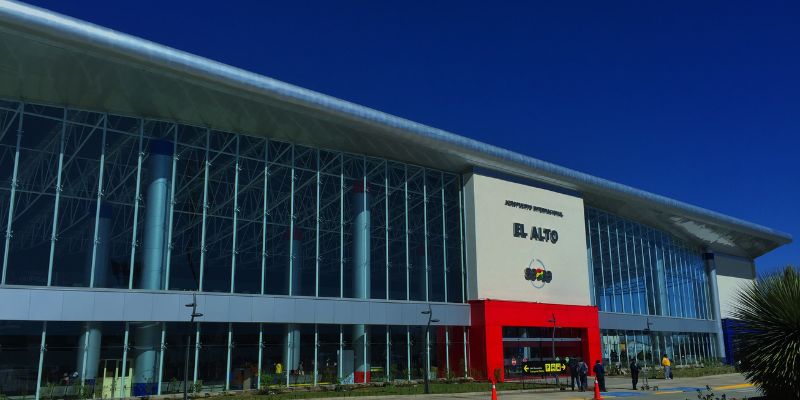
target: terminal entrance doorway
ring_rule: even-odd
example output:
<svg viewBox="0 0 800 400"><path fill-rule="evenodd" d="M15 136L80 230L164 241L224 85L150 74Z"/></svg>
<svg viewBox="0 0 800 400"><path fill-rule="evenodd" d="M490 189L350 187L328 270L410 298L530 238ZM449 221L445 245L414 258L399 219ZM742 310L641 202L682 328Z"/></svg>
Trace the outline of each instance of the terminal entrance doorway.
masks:
<svg viewBox="0 0 800 400"><path fill-rule="evenodd" d="M507 378L517 379L528 364L528 370L548 372L554 368L553 352L564 362L568 356L583 359L588 365L592 365L594 360L600 359L601 349L598 310L593 306L569 305L484 299L470 301L471 321L469 347L469 364L474 378L479 379L495 380L501 382ZM555 337L552 320L556 321ZM562 370L562 375L569 372Z"/></svg>
<svg viewBox="0 0 800 400"><path fill-rule="evenodd" d="M556 326L555 330L551 327L503 327L502 331L504 375L508 379L531 377L530 371L525 371L523 366L558 362L567 364L567 360L574 359L579 360L585 357L583 344L586 333L586 329L574 328L560 328ZM567 374L568 370L560 373Z"/></svg>

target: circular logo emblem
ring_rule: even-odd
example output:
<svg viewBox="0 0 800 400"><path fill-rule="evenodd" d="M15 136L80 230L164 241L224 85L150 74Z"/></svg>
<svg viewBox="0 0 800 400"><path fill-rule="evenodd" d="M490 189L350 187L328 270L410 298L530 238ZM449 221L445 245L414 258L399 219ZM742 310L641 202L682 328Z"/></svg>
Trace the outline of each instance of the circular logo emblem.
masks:
<svg viewBox="0 0 800 400"><path fill-rule="evenodd" d="M534 257L530 262L528 266L525 270L525 279L531 282L532 286L538 289L543 288L546 283L550 283L552 280L552 272L548 271L543 261Z"/></svg>

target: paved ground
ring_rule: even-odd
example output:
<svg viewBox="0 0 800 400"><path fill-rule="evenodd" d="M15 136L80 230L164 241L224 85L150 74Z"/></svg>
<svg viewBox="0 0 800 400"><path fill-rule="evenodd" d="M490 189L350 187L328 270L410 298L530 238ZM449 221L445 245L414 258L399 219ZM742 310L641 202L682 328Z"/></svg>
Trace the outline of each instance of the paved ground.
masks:
<svg viewBox="0 0 800 400"><path fill-rule="evenodd" d="M667 381L662 379L650 380L650 386L658 386L658 390L644 391L631 389L631 381L627 378L607 378L607 392L602 393L602 398L620 398L664 400L672 400L697 399L697 389L704 389L709 386L715 394L719 396L725 394L728 399L742 399L759 396L758 391L745 381L740 374L729 374L696 378L685 378ZM569 390L565 392L520 391L505 391L498 394L499 400L548 399L575 400L585 400L593 398L593 392L573 392ZM427 398L438 399L463 399L467 400L490 399L490 393L470 393L456 394L364 397L358 398L364 400L370 399L385 400L403 400ZM643 383L640 379L639 386ZM592 379L589 385L593 385Z"/></svg>

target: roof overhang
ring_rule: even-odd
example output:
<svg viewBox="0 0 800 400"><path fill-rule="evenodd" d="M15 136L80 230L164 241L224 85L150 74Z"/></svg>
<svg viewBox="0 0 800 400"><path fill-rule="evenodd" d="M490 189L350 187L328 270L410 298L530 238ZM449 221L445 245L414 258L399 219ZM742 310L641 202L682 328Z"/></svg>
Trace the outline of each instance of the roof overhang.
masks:
<svg viewBox="0 0 800 400"><path fill-rule="evenodd" d="M792 241L790 235L772 229L569 169L282 82L270 78L32 6L0 0L0 97L55 104L157 119L165 119L227 131L257 135L320 147L376 156L457 172L465 172L476 166L533 179L580 192L587 203L668 231L714 251L754 258Z"/></svg>

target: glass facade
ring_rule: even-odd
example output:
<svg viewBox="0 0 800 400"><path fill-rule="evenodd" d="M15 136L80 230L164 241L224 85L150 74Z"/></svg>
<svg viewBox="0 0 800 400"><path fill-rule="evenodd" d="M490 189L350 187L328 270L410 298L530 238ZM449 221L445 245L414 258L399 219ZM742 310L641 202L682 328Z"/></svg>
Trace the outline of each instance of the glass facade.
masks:
<svg viewBox="0 0 800 400"><path fill-rule="evenodd" d="M669 234L597 209L586 207L588 257L590 264L594 302L602 312L607 312L711 320L709 285L701 250L693 247Z"/></svg>
<svg viewBox="0 0 800 400"><path fill-rule="evenodd" d="M172 123L31 104L0 102L0 223L5 232L2 267L2 284L20 285L119 288L430 301L463 303L464 279L461 239L461 184L459 175L386 160Z"/></svg>
<svg viewBox="0 0 800 400"><path fill-rule="evenodd" d="M382 159L170 122L11 101L0 101L0 225L3 230L2 285L180 291L459 303L465 303L461 175ZM199 322L40 322L0 321L0 394L11 396L80 397L119 397L182 392L184 372L188 374L190 389L207 391L257 388L268 384L293 385L421 378L428 354L433 377L465 376L468 330L464 327L436 327L426 334L424 326L348 325ZM189 369L183 366L188 353Z"/></svg>
<svg viewBox="0 0 800 400"><path fill-rule="evenodd" d="M640 365L647 366L660 365L662 355L667 355L675 366L691 366L717 360L714 354L716 336L710 333L664 332L652 332L646 335L643 331L623 330L601 330L602 354L604 364L623 368L627 368L630 359L636 358Z"/></svg>
<svg viewBox="0 0 800 400"><path fill-rule="evenodd" d="M709 282L701 250L693 247L668 233L625 219L604 211L586 207L586 214L588 254L590 265L594 301L600 311L604 312L712 320ZM654 331L647 336L641 331L601 330L604 364L626 368L629 359L635 357L648 365L659 365L661 356L665 354L677 365L693 365L716 359L714 354L716 336L712 333L697 333Z"/></svg>
<svg viewBox="0 0 800 400"><path fill-rule="evenodd" d="M193 292L458 303L466 302L461 175L383 159L170 122L11 101L0 101L0 224L3 234L1 285ZM424 326L145 321L0 321L0 395L109 398L182 392L185 373L192 391L241 390L276 385L310 385L422 378L429 358L431 378L467 375L469 328L459 326L437 327L426 333ZM700 250L658 230L591 208L586 208L587 240L593 302L604 312L711 320L708 283ZM700 363L712 353L714 338L708 334L659 332L645 337L640 331L602 331L604 361L614 363L630 355L653 361L663 352L680 364ZM545 359L554 352L577 357L586 332L560 330L555 340L546 328L506 328L503 349L510 374L516 358Z"/></svg>
<svg viewBox="0 0 800 400"><path fill-rule="evenodd" d="M426 355L425 327L371 326L366 328L367 341L354 343L352 333L355 325L294 325L300 333L300 343L296 367L287 370L285 357L287 324L178 323L62 322L0 321L0 337L3 345L0 351L0 393L9 398L39 397L48 398L119 398L137 395L182 393L188 341L189 392L212 392L262 388L270 386L296 386L358 382L357 365L352 356L360 351L355 347L366 345L370 378L372 382L423 378ZM459 327L434 327L429 333L431 379L466 375L467 330ZM154 350L154 379L142 388L136 381L141 355ZM156 324L159 340L154 347L135 338L138 325ZM87 327L102 331L102 343L93 349L86 335ZM80 376L94 376L84 381Z"/></svg>

